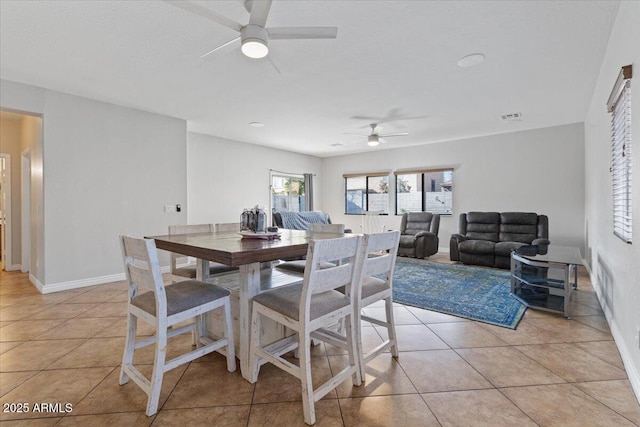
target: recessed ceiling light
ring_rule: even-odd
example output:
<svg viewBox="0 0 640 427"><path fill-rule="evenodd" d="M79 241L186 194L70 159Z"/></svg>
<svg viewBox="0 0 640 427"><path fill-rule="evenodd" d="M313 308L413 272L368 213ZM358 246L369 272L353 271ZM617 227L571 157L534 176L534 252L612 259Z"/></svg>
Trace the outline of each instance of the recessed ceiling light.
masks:
<svg viewBox="0 0 640 427"><path fill-rule="evenodd" d="M344 145L341 143L333 143L335 144L330 144L330 146L338 148L336 147L340 147Z"/></svg>
<svg viewBox="0 0 640 427"><path fill-rule="evenodd" d="M472 67L481 64L485 59L485 55L481 53L475 53L463 57L458 60L457 65L464 68Z"/></svg>
<svg viewBox="0 0 640 427"><path fill-rule="evenodd" d="M258 128L264 127L264 123L260 122L250 122L249 125L253 127Z"/></svg>

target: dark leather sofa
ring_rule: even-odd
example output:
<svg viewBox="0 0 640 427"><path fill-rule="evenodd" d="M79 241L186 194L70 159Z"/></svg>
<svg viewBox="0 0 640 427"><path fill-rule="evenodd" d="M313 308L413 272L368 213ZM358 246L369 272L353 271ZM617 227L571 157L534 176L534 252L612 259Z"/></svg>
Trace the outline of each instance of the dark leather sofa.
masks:
<svg viewBox="0 0 640 427"><path fill-rule="evenodd" d="M424 258L432 255L438 252L439 240L438 235L440 219L440 215L427 212L410 212L403 214L400 229L401 233L398 251L398 256L403 256L419 258Z"/></svg>
<svg viewBox="0 0 640 427"><path fill-rule="evenodd" d="M450 260L455 261L460 261L466 264L472 264L506 269L510 269L510 259L512 251L524 245L548 245L548 216L534 213L520 212L470 212L461 214L459 220L459 233L452 235L450 241Z"/></svg>

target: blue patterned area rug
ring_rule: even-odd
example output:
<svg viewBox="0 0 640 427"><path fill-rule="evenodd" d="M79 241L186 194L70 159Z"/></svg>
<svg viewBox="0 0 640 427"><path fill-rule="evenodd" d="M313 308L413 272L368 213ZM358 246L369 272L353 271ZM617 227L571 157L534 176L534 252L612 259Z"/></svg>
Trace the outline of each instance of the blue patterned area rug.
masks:
<svg viewBox="0 0 640 427"><path fill-rule="evenodd" d="M452 264L445 264L402 257L398 257L395 269L393 283L393 298L395 302L510 328L515 330L527 307L510 295L510 275L509 271Z"/></svg>

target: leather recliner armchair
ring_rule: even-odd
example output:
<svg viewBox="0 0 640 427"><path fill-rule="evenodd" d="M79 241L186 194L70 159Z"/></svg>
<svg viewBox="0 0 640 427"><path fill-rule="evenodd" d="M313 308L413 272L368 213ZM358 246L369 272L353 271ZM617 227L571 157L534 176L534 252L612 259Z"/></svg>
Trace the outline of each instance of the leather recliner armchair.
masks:
<svg viewBox="0 0 640 427"><path fill-rule="evenodd" d="M522 212L469 212L460 215L459 224L459 233L452 235L450 241L450 260L455 261L460 261L466 264L472 264L506 269L510 269L511 252L522 246L529 245L549 245L548 216L534 213Z"/></svg>
<svg viewBox="0 0 640 427"><path fill-rule="evenodd" d="M398 251L398 256L403 256L419 258L424 258L432 255L438 252L439 239L438 235L440 219L440 215L427 212L410 212L403 214L400 229L401 233Z"/></svg>

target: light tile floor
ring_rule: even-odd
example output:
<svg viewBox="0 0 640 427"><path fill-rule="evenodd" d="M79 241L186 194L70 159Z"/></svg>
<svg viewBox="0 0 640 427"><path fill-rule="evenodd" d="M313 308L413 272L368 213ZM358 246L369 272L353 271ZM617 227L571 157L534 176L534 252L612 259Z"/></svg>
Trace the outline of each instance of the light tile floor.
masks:
<svg viewBox="0 0 640 427"><path fill-rule="evenodd" d="M397 304L395 308L401 355L396 361L387 352L367 365L366 383L359 388L345 382L316 404L317 426L536 426L627 426L640 425L640 407L633 393L618 352L585 271L580 272L579 289L573 296L574 319L529 309L516 331ZM144 415L146 396L134 383L118 386L118 376L126 326L126 285L120 282L42 296L28 281L27 274L1 272L0 277L0 398L3 410L0 417L2 426L199 426L303 426L299 381L271 365L265 365L255 386L242 379L239 372L227 373L224 358L214 353L166 374L158 414L150 418ZM347 356L338 349L323 344L314 348L314 381L319 382L344 366ZM386 333L367 323L363 332L365 348L373 348ZM190 346L190 336L182 336L170 342L170 352ZM149 371L152 353L145 348L135 359ZM381 306L367 307L368 315L383 315ZM431 259L446 262L447 254L439 254ZM140 334L152 334L152 329L141 325ZM14 412L23 404L29 404L28 412ZM44 409L42 404L61 404Z"/></svg>

